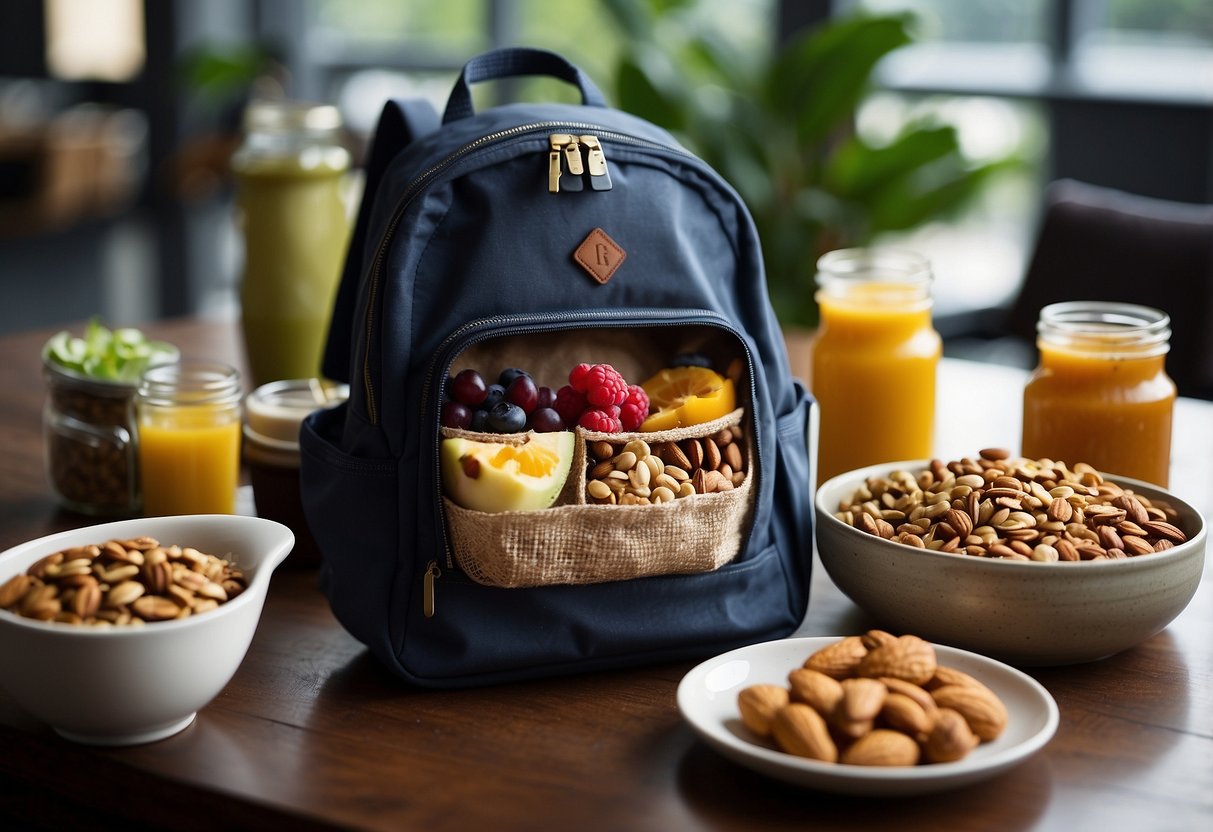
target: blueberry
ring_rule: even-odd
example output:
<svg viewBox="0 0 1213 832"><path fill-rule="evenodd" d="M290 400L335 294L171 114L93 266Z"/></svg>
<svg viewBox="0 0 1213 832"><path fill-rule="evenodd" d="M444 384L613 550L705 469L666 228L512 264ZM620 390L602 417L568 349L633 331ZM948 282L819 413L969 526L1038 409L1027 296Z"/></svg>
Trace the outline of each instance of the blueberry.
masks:
<svg viewBox="0 0 1213 832"><path fill-rule="evenodd" d="M489 414L487 410L479 409L472 413L470 424L470 430L478 432L491 432L488 424Z"/></svg>
<svg viewBox="0 0 1213 832"><path fill-rule="evenodd" d="M519 406L506 401L501 401L488 412L488 425L492 431L499 433L514 433L521 432L526 429L527 415Z"/></svg>
<svg viewBox="0 0 1213 832"><path fill-rule="evenodd" d="M499 402L505 397L505 389L501 384L489 384L486 398L480 405L482 410L489 411Z"/></svg>
<svg viewBox="0 0 1213 832"><path fill-rule="evenodd" d="M671 367L700 367L710 369L713 367L711 359L704 355L697 353L681 353L674 357Z"/></svg>

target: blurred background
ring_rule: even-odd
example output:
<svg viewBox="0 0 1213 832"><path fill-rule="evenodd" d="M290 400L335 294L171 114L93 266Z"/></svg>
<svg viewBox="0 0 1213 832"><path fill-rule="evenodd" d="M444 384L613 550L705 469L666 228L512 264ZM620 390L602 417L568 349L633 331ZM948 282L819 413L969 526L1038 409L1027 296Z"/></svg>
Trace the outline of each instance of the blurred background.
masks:
<svg viewBox="0 0 1213 832"><path fill-rule="evenodd" d="M776 310L787 327L812 327L811 265L818 253L841 245L895 243L919 249L935 263L937 317L944 336L962 332L973 313L1006 306L1024 279L1048 182L1068 177L1156 198L1200 205L1213 204L1213 2L1206 0L420 0L6 0L0 8L0 332L98 316L115 325L184 314L234 315L242 257L227 159L238 141L242 108L252 96L280 96L338 104L347 128L347 142L358 158L387 96L424 96L440 108L464 60L495 46L522 44L557 49L590 72L614 104L663 124L720 170L748 201L761 229ZM478 86L479 106L514 97L573 99L559 83L527 82Z"/></svg>

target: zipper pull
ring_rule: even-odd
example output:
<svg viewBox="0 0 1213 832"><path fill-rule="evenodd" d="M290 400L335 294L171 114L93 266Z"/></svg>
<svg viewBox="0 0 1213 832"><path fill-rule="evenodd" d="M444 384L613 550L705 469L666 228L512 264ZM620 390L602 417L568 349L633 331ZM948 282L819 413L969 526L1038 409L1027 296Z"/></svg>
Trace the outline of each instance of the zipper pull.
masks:
<svg viewBox="0 0 1213 832"><path fill-rule="evenodd" d="M569 134L552 134L549 138L550 147L549 154L548 179L548 189L550 193L559 193L561 173L561 151L563 147L571 137Z"/></svg>
<svg viewBox="0 0 1213 832"><path fill-rule="evenodd" d="M432 618L435 613L435 589L434 585L437 578L441 576L441 571L436 561L432 560L427 564L427 569L424 575L423 584L423 613L426 618Z"/></svg>
<svg viewBox="0 0 1213 832"><path fill-rule="evenodd" d="M567 141L563 148L565 163L570 176L565 184L565 189L569 191L582 191L584 187L583 173L584 169L582 161L581 148L577 135L565 135Z"/></svg>
<svg viewBox="0 0 1213 832"><path fill-rule="evenodd" d="M586 166L590 175L590 185L593 190L602 191L610 190L612 185L605 157L600 142L594 135L581 135L580 140L587 150L587 162Z"/></svg>

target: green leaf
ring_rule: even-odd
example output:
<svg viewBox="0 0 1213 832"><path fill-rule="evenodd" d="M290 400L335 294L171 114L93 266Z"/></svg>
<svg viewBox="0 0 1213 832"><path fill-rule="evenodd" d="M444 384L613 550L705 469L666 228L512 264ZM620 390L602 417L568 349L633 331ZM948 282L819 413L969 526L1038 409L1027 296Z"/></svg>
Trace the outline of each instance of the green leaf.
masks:
<svg viewBox="0 0 1213 832"><path fill-rule="evenodd" d="M945 163L933 168L924 168L892 185L871 208L870 215L872 232L906 230L953 212L973 197L991 176L1019 164L1016 160L1002 160L964 169L954 159L951 164Z"/></svg>
<svg viewBox="0 0 1213 832"><path fill-rule="evenodd" d="M672 85L667 82L661 86L655 77L665 74L657 70L642 68L636 55L623 55L619 61L616 73L616 98L621 108L670 130L678 130L686 125L686 107L677 92L670 89ZM649 64L656 64L660 59L655 57Z"/></svg>
<svg viewBox="0 0 1213 832"><path fill-rule="evenodd" d="M848 123L868 86L873 67L888 53L910 42L908 15L875 17L864 16L836 19L795 39L779 55L768 76L767 87L773 105L795 115L799 138L803 144L818 142L839 126Z"/></svg>
<svg viewBox="0 0 1213 832"><path fill-rule="evenodd" d="M823 177L826 185L838 194L851 198L860 198L879 191L889 180L900 178L922 167L960 152L955 129L950 126L924 127L909 125L889 145L873 148L854 136L841 146L831 159Z"/></svg>

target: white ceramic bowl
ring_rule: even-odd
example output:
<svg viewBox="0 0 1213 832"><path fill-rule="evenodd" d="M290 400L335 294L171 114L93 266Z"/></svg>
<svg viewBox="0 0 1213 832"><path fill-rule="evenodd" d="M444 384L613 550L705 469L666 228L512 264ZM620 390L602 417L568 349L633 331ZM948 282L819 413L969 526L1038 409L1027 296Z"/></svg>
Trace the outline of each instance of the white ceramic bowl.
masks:
<svg viewBox="0 0 1213 832"><path fill-rule="evenodd" d="M148 535L167 545L174 543L231 559L248 577L248 588L237 597L208 612L184 619L151 623L139 628L117 627L104 630L32 620L0 609L0 685L21 707L70 740L97 745L126 745L160 740L183 729L193 721L197 712L223 689L241 663L256 630L272 572L290 552L295 538L286 526L260 518L228 515L195 515L124 520L59 533L22 544L0 554L0 585L42 557L64 548Z"/></svg>
<svg viewBox="0 0 1213 832"><path fill-rule="evenodd" d="M1165 490L1127 478L1109 478L1145 496L1167 500L1179 513L1178 524L1189 540L1167 551L1119 560L1044 563L1000 560L922 550L859 531L833 516L840 502L870 477L901 469L917 473L929 464L921 460L882 464L842 474L821 485L816 496L816 536L820 560L836 586L885 628L995 657L1012 664L1041 666L1078 663L1107 657L1139 643L1165 628L1188 605L1201 579L1207 538L1205 521L1194 508Z"/></svg>

